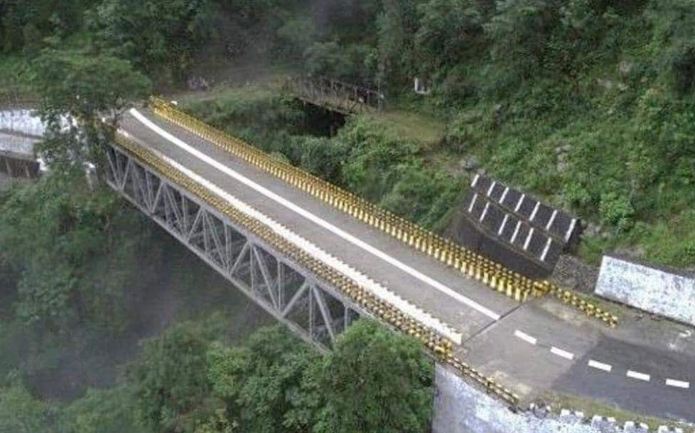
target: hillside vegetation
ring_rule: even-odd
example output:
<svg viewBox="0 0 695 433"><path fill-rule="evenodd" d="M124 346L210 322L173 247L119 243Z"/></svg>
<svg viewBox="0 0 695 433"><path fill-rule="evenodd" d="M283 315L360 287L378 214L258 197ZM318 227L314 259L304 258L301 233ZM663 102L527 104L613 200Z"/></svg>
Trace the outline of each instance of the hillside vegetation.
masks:
<svg viewBox="0 0 695 433"><path fill-rule="evenodd" d="M338 2L299 2L278 7L257 4L249 16L261 16L238 37L243 41L256 40L237 54L238 60L290 65L298 72L324 75L382 88L388 94L389 110L382 116L354 119L334 138L308 136L302 111L279 96L277 88L247 88L206 97L206 103L191 101L186 108L268 150L283 153L289 160L437 230L446 227L448 212L456 206L472 169L483 168L494 176L571 210L590 223L580 253L595 262L603 252L615 250L663 264L687 267L695 265L694 165L692 73L695 68L692 25L695 19L691 2L682 0L617 2L593 0L554 1L540 0L488 1L483 0L379 1L349 1L350 7ZM431 81L433 94L424 98L409 91L415 75ZM227 36L217 34L206 40L212 47ZM286 18L283 22L269 19L277 14Z"/></svg>
<svg viewBox="0 0 695 433"><path fill-rule="evenodd" d="M54 172L35 183L14 186L0 193L0 431L203 433L258 432L426 432L431 415L432 367L414 341L364 321L350 328L330 355L322 356L278 329L264 329L247 336L265 317L228 292L228 285L106 188L89 189L78 166L87 160L100 164L101 148L113 132L97 121L105 111L115 113L152 93L179 94L182 108L276 155L435 230L445 230L472 174L480 169L576 213L589 223L580 253L590 261L614 249L660 263L692 268L695 264L695 6L694 0L26 0L0 2L0 106L31 98L50 127L40 149ZM323 75L381 89L387 94L387 112L341 119L298 103L278 86L285 74ZM416 75L432 84L430 96L415 95L411 89ZM84 128L62 129L59 118L66 112L83 121ZM214 89L210 92L192 92L201 77Z"/></svg>
<svg viewBox="0 0 695 433"><path fill-rule="evenodd" d="M591 223L582 252L592 260L605 250L617 249L661 263L689 267L695 263L695 218L692 211L695 153L692 98L695 66L695 9L691 0L435 0L265 1L231 0L164 1L68 0L59 9L49 0L2 5L4 18L0 23L4 52L44 57L56 49L69 50L72 56L126 59L136 71L147 74L160 90L171 90L193 76L206 76L212 65L226 70L231 82L241 66L267 71L282 64L281 69L333 77L380 88L387 92L392 112L381 119L355 119L327 151L325 139L305 140L281 151L291 160L399 211L399 192L408 195L422 179L433 179L415 197L441 196L444 204L435 199L416 200L418 210L404 209L400 212L435 228L447 225L441 218L457 204L454 197L466 179L449 180L449 176L460 177L460 166L482 167L495 176L572 210ZM293 120L281 117L288 110L276 105L256 117L236 118L236 131L265 129L268 122ZM384 177L379 163L373 160L377 183L352 163L363 152L393 159ZM255 95L247 102L240 96L231 112L218 111L211 120L227 121L262 97ZM430 81L434 93L421 98L410 91L415 75ZM271 149L283 136L264 130L260 146ZM397 127L382 135L379 122L390 118ZM446 127L432 131L432 118ZM428 113L424 118L407 118L417 112ZM294 126L285 124L276 126L286 131ZM298 129L289 135L306 135Z"/></svg>

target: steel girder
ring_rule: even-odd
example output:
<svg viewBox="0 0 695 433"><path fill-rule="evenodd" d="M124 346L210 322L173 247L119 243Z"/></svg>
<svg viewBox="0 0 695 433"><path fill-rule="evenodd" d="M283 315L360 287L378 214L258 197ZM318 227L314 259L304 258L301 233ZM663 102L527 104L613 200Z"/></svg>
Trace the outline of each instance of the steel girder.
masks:
<svg viewBox="0 0 695 433"><path fill-rule="evenodd" d="M324 350L331 348L337 336L364 313L358 311L357 307L338 292L318 281L304 269L276 253L273 248L246 232L243 227L234 226L224 215L196 197L149 168L115 145L107 148L107 184L182 243L274 317L289 327L305 340Z"/></svg>

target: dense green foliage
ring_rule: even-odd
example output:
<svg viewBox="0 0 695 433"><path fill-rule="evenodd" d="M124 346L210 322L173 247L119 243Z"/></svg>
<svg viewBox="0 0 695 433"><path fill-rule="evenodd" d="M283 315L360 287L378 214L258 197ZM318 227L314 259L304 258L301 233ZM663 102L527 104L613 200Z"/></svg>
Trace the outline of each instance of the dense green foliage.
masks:
<svg viewBox="0 0 695 433"><path fill-rule="evenodd" d="M101 390L89 389L84 396L61 408L57 422L60 431L67 433L144 433L148 432L138 423L136 416L138 409L132 388L126 385L119 385L113 388Z"/></svg>
<svg viewBox="0 0 695 433"><path fill-rule="evenodd" d="M130 381L137 395L140 418L153 432L225 432L236 431L254 433L295 432L300 433L314 431L318 433L419 432L426 431L431 416L432 392L432 366L416 341L392 333L371 322L361 321L347 330L340 338L335 352L323 358L279 327L260 329L241 346L227 346L198 323L183 323L168 331L162 336L147 342L140 358L132 367Z"/></svg>
<svg viewBox="0 0 695 433"><path fill-rule="evenodd" d="M321 432L351 433L356 432L412 433L427 431L431 417L432 401L432 363L421 355L421 346L415 341L396 338L388 331L367 322L355 325L346 332L326 360L318 377L318 385L321 390L327 390L323 393L326 403L321 414Z"/></svg>
<svg viewBox="0 0 695 433"><path fill-rule="evenodd" d="M199 406L205 405L211 387L207 379L206 368L206 351L211 335L210 331L197 324L182 323L169 330L160 337L145 342L141 356L131 367L130 380L134 385L139 418L149 431L157 432L180 431L193 431L201 416Z"/></svg>
<svg viewBox="0 0 695 433"><path fill-rule="evenodd" d="M56 170L61 171L61 166L78 166L87 161L99 162L103 160L103 143L112 139L113 129L102 122L101 118L105 116L111 125L116 124L123 109L133 100L144 98L150 93L150 81L143 75L132 68L130 62L114 57L87 51L45 49L32 62L33 75L31 81L34 91L42 97L38 112L47 125L47 132L43 141L37 149L43 156L44 160ZM70 126L66 128L68 121Z"/></svg>
<svg viewBox="0 0 695 433"><path fill-rule="evenodd" d="M306 432L310 430L312 418L310 411L318 409L310 403L321 398L314 389L306 387L304 383L316 367L312 366L320 361L320 357L308 347L300 345L283 330L277 327L257 331L243 347L225 347L219 344L213 345L208 353L209 367L209 377L214 389L214 394L224 401L228 414L240 431L254 433Z"/></svg>
<svg viewBox="0 0 695 433"><path fill-rule="evenodd" d="M43 327L56 330L65 330L83 320L117 329L125 318L120 300L122 287L131 284L135 276L126 271L138 257L134 253L145 239L139 216L124 209L117 196L103 192L95 195L87 186L86 182L76 182L81 173L77 171L45 177L35 184L19 187L0 194L0 262L11 270L17 277L17 301L15 305L18 318L28 324L38 323ZM109 270L110 278L100 278L103 270Z"/></svg>
<svg viewBox="0 0 695 433"><path fill-rule="evenodd" d="M49 431L51 412L51 407L47 404L34 398L20 382L16 381L5 387L0 387L0 432L5 433L33 433L41 431Z"/></svg>
<svg viewBox="0 0 695 433"><path fill-rule="evenodd" d="M251 91L223 94L214 104L188 104L190 110L224 128L368 198L431 227L443 228L466 178L460 169L471 159L497 177L543 197L580 215L591 224L580 252L592 260L605 251L616 249L661 263L690 267L695 263L692 202L695 197L694 138L692 128L692 69L695 65L692 46L694 11L689 0L615 2L587 0L526 0L482 1L464 0L376 1L362 0L338 13L331 2L312 18L318 29L307 44L302 69L362 83L378 83L389 92L392 103L411 110L430 111L448 123L446 135L436 148L385 131L382 123L370 118L352 120L332 139L308 137L302 130L302 114L285 115L292 107L279 98L266 98L263 110L256 95L254 111L244 102ZM432 82L433 95L418 99L407 91L414 75ZM361 19L363 32L356 31L356 21ZM286 113L269 122L274 113Z"/></svg>
<svg viewBox="0 0 695 433"><path fill-rule="evenodd" d="M431 370L414 343L364 321L347 331L332 354L322 357L277 329L263 330L241 344L230 344L226 321L215 314L203 322L184 322L148 340L115 388L91 391L69 403L45 403L38 383L46 382L66 359L65 346L75 347L78 360L91 347L102 350L121 333L153 324L133 321L133 310L159 278L134 271L171 257L147 244L153 233L138 215L102 189L89 190L77 168L87 159L99 164L100 146L113 132L96 121L106 114L116 119L126 105L152 92L176 89L192 77L207 76L207 62L262 69L280 64L293 71L334 77L386 90L391 113L352 117L343 123L294 103L275 88L253 86L183 101L184 108L276 155L433 229L445 229L470 174L480 167L495 176L572 210L591 224L581 249L587 259L616 248L661 263L690 267L695 264L695 102L695 4L690 0L290 0L126 0L10 0L0 2L0 103L35 95L51 128L40 148L55 173L35 183L0 192L0 431L121 432L411 432L425 431L430 416ZM204 285L203 277L174 269L166 287ZM414 76L432 84L431 96L415 96L410 90ZM113 364L107 381L99 382L100 368L92 368L88 384L114 384ZM63 113L80 120L85 128L61 128ZM431 135L431 116L447 126ZM134 349L110 364L134 357ZM195 304L196 295L182 302Z"/></svg>

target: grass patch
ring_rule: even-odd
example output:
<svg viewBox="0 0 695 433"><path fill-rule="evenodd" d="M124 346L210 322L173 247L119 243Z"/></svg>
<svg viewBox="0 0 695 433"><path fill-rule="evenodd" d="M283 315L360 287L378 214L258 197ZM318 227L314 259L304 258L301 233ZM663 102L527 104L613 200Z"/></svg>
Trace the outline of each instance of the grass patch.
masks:
<svg viewBox="0 0 695 433"><path fill-rule="evenodd" d="M24 57L17 55L0 55L0 105L12 105L35 99L30 86L30 76L29 65Z"/></svg>
<svg viewBox="0 0 695 433"><path fill-rule="evenodd" d="M371 116L376 122L381 123L390 128L400 137L420 143L427 148L435 145L443 139L445 130L445 124L440 120L418 113L398 110L392 111L385 111Z"/></svg>

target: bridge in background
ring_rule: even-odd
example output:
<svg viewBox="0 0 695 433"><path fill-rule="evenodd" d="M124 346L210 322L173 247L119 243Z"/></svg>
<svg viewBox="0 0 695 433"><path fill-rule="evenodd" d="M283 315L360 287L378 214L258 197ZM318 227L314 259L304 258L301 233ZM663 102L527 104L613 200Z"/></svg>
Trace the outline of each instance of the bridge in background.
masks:
<svg viewBox="0 0 695 433"><path fill-rule="evenodd" d="M383 110L385 99L384 94L379 91L329 78L321 77L314 77L300 76L287 79L285 83L285 90L289 92L303 102L315 105L347 115L379 111Z"/></svg>
<svg viewBox="0 0 695 433"><path fill-rule="evenodd" d="M285 163L276 160L240 140L217 131L160 100L153 100L148 107L132 108L121 120L116 142L107 150L107 183L284 324L323 350L329 349L337 336L359 317L373 317L387 326L415 337L439 361L513 407L524 405L547 392L571 395L604 402L641 413L695 421L691 383L695 378L695 348L686 329L662 324L655 326L625 318L619 328L614 328L616 318L601 308L545 281L532 281Z"/></svg>

